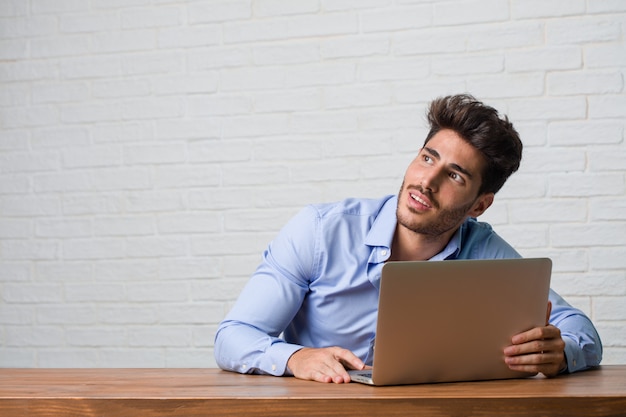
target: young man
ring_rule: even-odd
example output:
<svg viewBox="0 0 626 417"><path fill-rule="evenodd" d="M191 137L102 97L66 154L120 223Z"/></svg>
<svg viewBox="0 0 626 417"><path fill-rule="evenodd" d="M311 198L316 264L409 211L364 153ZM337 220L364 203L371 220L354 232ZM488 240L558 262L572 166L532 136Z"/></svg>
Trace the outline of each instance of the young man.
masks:
<svg viewBox="0 0 626 417"><path fill-rule="evenodd" d="M466 94L436 99L431 103L428 114L430 130L423 147L406 172L399 194L378 199L350 199L335 203L306 207L288 223L265 251L263 260L216 334L215 357L220 368L245 373L265 373L275 375L293 375L298 378L326 382L342 383L351 381L346 369L361 369L371 364L377 314L378 292L382 266L386 261L506 258L520 258L519 254L486 224L475 220L492 204L495 194L518 167L521 159L522 145L517 133L506 117L500 118L497 111ZM600 339L591 321L580 311L570 306L555 291L550 291L551 310L549 324L514 336L504 352L505 361L511 369L543 373L547 376L576 371L600 364L602 352Z"/></svg>

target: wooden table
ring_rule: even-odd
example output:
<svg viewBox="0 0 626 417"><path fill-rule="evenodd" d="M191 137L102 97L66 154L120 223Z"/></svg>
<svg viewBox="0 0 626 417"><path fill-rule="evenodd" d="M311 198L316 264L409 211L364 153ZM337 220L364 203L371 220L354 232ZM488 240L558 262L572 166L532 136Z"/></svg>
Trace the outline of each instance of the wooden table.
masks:
<svg viewBox="0 0 626 417"><path fill-rule="evenodd" d="M303 381L287 377L241 375L214 369L0 369L0 417L41 416L105 416L120 417L253 415L264 416L378 416L496 416L626 416L626 366L602 366L598 369L551 379L536 377L528 379L384 387L372 387L354 383L339 385Z"/></svg>

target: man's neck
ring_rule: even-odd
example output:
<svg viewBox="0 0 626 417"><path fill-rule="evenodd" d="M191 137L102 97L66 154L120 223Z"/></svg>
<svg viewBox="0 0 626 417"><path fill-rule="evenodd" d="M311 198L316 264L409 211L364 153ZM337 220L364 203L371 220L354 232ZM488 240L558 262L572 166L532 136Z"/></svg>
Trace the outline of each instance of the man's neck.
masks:
<svg viewBox="0 0 626 417"><path fill-rule="evenodd" d="M409 261L428 260L443 250L453 236L457 229L454 229L443 234L435 237L418 233L408 229L401 225L397 224L392 244L390 261Z"/></svg>

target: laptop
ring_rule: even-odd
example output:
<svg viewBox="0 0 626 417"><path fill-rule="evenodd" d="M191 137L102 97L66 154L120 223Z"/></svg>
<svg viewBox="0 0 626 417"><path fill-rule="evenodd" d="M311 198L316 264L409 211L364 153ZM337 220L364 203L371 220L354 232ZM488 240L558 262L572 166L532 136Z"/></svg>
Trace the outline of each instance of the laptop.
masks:
<svg viewBox="0 0 626 417"><path fill-rule="evenodd" d="M390 262L383 265L380 288L378 317L372 370L349 370L351 380L372 385L393 385L520 378L535 375L531 373L510 370L504 361L503 349L508 346L513 335L546 324L547 306L552 264L549 258L525 258L519 259Z"/></svg>

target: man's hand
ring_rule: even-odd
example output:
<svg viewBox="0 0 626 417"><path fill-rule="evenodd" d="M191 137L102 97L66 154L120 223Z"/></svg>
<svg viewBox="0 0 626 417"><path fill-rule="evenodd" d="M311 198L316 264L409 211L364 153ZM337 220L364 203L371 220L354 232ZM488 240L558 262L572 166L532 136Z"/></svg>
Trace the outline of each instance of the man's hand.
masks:
<svg viewBox="0 0 626 417"><path fill-rule="evenodd" d="M295 352L289 359L287 365L295 377L301 379L328 383L332 382L337 383L346 383L350 382L350 377L346 369L364 369L365 365L360 359L349 350L337 347L329 347L327 348L303 348Z"/></svg>
<svg viewBox="0 0 626 417"><path fill-rule="evenodd" d="M542 327L537 327L525 332L513 336L511 340L512 344L504 349L505 361L511 370L539 373L541 373L548 377L556 376L561 370L565 369L567 365L564 352L565 343L561 337L561 333L558 328L549 324ZM546 322L547 324L549 320L551 309L551 303L549 303L547 313Z"/></svg>

